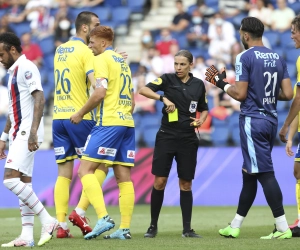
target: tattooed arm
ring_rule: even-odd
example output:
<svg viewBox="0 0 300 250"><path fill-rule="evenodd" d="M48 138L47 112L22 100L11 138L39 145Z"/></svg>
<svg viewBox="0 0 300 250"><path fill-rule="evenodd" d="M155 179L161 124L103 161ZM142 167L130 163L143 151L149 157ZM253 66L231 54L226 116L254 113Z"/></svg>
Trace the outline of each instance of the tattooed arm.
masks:
<svg viewBox="0 0 300 250"><path fill-rule="evenodd" d="M37 91L32 92L32 95L34 99L34 106L33 119L32 123L29 137L28 142L28 148L30 152L35 151L37 150L39 146L38 144L37 131L39 127L41 119L43 115L43 111L45 102L43 91L35 90Z"/></svg>
<svg viewBox="0 0 300 250"><path fill-rule="evenodd" d="M7 155L6 155L4 151L6 147L6 141L4 141L0 140L0 160L3 159L5 159ZM5 127L3 131L4 133L9 134L9 131L11 127L11 122L9 116L7 116L6 126Z"/></svg>

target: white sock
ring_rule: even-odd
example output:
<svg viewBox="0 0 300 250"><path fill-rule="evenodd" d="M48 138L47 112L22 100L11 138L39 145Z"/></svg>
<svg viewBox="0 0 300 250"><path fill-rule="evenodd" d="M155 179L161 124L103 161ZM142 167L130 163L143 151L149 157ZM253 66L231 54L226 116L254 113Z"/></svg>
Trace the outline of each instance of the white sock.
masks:
<svg viewBox="0 0 300 250"><path fill-rule="evenodd" d="M33 238L33 233L34 219L34 215L35 215L33 211L19 199L19 203L21 215L22 225L22 231L20 237L23 239L28 240L32 240ZM28 186L32 187L32 185L31 183L27 183Z"/></svg>
<svg viewBox="0 0 300 250"><path fill-rule="evenodd" d="M245 217L241 216L238 214L236 214L230 225L231 225L232 228L240 228L242 224Z"/></svg>
<svg viewBox="0 0 300 250"><path fill-rule="evenodd" d="M287 219L286 221L286 217L287 216L283 215L281 216L280 216L276 218L275 217L275 222L277 231L282 232L283 232L287 231L289 227L288 226Z"/></svg>
<svg viewBox="0 0 300 250"><path fill-rule="evenodd" d="M68 228L67 222L59 222L60 227L61 227L65 230L69 229Z"/></svg>
<svg viewBox="0 0 300 250"><path fill-rule="evenodd" d="M28 185L27 186L24 182L20 181L20 178L10 178L12 179L7 179L3 181L4 185L11 191L18 196L19 199L26 205L37 215L38 215L42 224L48 223L54 219L49 215L49 214L34 192L32 188Z"/></svg>
<svg viewBox="0 0 300 250"><path fill-rule="evenodd" d="M75 209L76 213L82 217L86 217L85 216L86 211L80 208L76 207Z"/></svg>

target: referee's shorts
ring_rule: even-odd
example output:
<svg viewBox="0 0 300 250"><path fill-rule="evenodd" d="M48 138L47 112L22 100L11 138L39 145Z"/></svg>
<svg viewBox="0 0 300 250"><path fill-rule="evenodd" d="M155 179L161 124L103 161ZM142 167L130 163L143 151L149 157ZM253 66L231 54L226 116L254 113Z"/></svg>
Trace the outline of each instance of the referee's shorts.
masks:
<svg viewBox="0 0 300 250"><path fill-rule="evenodd" d="M188 132L183 132L179 133L176 131L170 131L160 128L158 132L157 132L154 151L152 166L152 174L156 176L163 177L168 177L172 166L174 157L177 163L177 168L178 178L186 180L190 180L194 179L197 161L197 154L199 142L197 137L194 131Z"/></svg>

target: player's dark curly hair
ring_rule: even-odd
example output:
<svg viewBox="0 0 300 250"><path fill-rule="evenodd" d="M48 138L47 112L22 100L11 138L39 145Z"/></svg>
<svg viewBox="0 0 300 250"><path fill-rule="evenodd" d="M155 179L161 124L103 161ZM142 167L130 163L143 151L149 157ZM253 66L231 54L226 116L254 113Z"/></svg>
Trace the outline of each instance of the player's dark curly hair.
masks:
<svg viewBox="0 0 300 250"><path fill-rule="evenodd" d="M98 18L99 18L98 15L92 12L88 11L83 11L79 13L75 21L75 27L76 31L79 31L81 26L84 24L86 25L90 25L92 17L93 16L97 17Z"/></svg>
<svg viewBox="0 0 300 250"><path fill-rule="evenodd" d="M20 54L22 51L21 42L20 40L14 33L10 32L5 32L1 34L0 35L0 43L2 43L4 44L4 48L7 52L8 51L10 50L12 46L16 48L16 49Z"/></svg>
<svg viewBox="0 0 300 250"><path fill-rule="evenodd" d="M180 50L175 54L175 58L177 56L182 56L187 58L190 63L194 62L193 61L193 56L190 51L186 50Z"/></svg>
<svg viewBox="0 0 300 250"><path fill-rule="evenodd" d="M300 14L296 16L293 20L291 24L292 25L294 25L296 30L300 32Z"/></svg>
<svg viewBox="0 0 300 250"><path fill-rule="evenodd" d="M252 17L247 17L243 19L241 23L241 30L247 32L248 32L253 39L257 38L261 38L263 36L264 30L264 25L258 18Z"/></svg>

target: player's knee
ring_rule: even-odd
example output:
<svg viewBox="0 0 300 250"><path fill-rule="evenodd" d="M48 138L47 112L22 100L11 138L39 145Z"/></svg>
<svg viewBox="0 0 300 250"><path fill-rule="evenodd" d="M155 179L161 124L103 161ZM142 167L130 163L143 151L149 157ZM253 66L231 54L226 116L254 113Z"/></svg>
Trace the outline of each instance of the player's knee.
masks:
<svg viewBox="0 0 300 250"><path fill-rule="evenodd" d="M300 171L298 170L294 170L294 176L296 180L300 180Z"/></svg>
<svg viewBox="0 0 300 250"><path fill-rule="evenodd" d="M20 182L20 178L13 178L9 179L5 179L3 182L4 186L10 190L11 190Z"/></svg>
<svg viewBox="0 0 300 250"><path fill-rule="evenodd" d="M161 190L165 189L165 187L167 183L167 178L165 177L156 177L158 176L155 177L154 188L157 190Z"/></svg>
<svg viewBox="0 0 300 250"><path fill-rule="evenodd" d="M187 180L179 179L179 182L180 190L185 191L191 191L192 187L192 182L191 180Z"/></svg>

